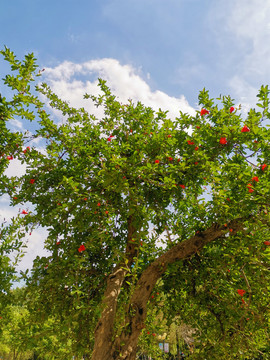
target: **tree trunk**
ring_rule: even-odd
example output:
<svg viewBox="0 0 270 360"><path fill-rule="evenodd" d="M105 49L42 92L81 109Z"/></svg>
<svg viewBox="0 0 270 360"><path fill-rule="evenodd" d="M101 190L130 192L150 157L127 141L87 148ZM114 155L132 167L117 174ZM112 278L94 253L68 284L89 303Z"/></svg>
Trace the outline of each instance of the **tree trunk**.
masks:
<svg viewBox="0 0 270 360"><path fill-rule="evenodd" d="M103 303L104 309L96 329L95 336L95 345L91 360L135 360L138 340L140 334L143 328L147 313L147 303L150 297L152 291L158 280L166 270L168 265L181 260L189 258L202 249L207 244L219 238L223 237L228 228L232 229L231 234L234 234L242 229L243 219L237 219L230 222L227 227L214 224L206 230L184 241L179 243L158 258L145 269L137 283L129 304L129 309L125 321L125 325L120 336L113 341L113 329L116 311L117 299L127 271L123 269L122 265L117 266L115 270L109 277ZM130 254L135 249L129 249Z"/></svg>

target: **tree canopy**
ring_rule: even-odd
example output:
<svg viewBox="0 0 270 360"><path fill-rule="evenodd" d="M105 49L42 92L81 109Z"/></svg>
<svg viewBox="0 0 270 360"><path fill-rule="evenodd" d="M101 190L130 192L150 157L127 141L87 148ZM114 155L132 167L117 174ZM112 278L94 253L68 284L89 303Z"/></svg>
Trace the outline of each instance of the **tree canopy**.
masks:
<svg viewBox="0 0 270 360"><path fill-rule="evenodd" d="M7 233L17 239L39 225L49 230L44 246L50 251L50 256L37 258L30 273L23 274L30 295L28 305L33 317L43 322L50 316L59 316L61 326L70 328L76 339L74 351L86 354L92 359L134 359L140 344L151 343L158 332L158 325L152 321L160 310L168 325L174 322L189 324L196 332L192 358L210 357L243 359L269 351L269 210L270 198L269 93L268 86L262 86L259 92L257 108L250 110L244 120L241 109L230 96L221 96L214 101L205 89L199 94L200 110L193 116L179 112L177 119L169 119L166 111L155 111L139 102L120 103L103 80L99 80L100 96L85 95L85 100L103 108L104 114L100 120L83 108L75 109L52 92L48 85L41 83L32 88L33 80L43 72L38 69L33 54L27 55L21 63L8 48L1 52L10 64L14 75L7 75L4 82L15 94L10 101L1 97L1 183L1 193L10 195L11 205L21 204L22 210ZM6 125L15 116L37 123L35 132L22 134L10 131ZM26 164L26 175L10 177L3 175L5 169L14 158ZM51 109L60 111L65 119L60 122L55 122ZM30 145L31 140L39 140L40 146ZM44 104L40 99L40 93L46 100Z"/></svg>

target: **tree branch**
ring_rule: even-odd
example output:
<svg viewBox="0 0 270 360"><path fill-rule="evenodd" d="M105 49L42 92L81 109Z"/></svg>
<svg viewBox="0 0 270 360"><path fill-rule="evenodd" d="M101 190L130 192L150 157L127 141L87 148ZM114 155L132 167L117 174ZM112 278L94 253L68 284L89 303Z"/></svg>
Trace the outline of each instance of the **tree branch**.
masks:
<svg viewBox="0 0 270 360"><path fill-rule="evenodd" d="M146 310L148 301L151 293L157 281L167 269L168 265L184 259L188 259L202 249L206 245L224 236L224 235L228 230L228 228L232 229L231 234L233 235L243 228L243 224L246 219L238 218L228 223L227 227L223 225L214 224L209 228L174 246L159 257L145 269L137 283L135 290L130 301L130 307L133 311L133 315L126 319L126 323L129 323L130 330L130 334L122 334L120 341L124 343L127 343L126 339L129 338L129 345L132 341L137 344L138 335L143 327L147 315ZM133 348L127 345L122 348L122 355L121 359L126 359L129 355Z"/></svg>

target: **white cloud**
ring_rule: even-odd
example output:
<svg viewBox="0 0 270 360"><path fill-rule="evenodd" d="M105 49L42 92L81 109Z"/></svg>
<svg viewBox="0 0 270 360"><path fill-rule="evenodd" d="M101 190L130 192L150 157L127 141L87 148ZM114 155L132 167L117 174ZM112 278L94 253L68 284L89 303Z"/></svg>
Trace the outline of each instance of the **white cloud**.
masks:
<svg viewBox="0 0 270 360"><path fill-rule="evenodd" d="M195 110L190 106L183 95L178 98L170 96L160 90L152 91L149 86L138 73L140 72L130 65L121 65L118 60L107 58L97 60L92 60L81 64L77 64L70 62L64 62L56 67L46 69L45 75L47 81L55 93L61 98L70 102L70 105L76 107L85 107L91 113L97 113L92 103L83 99L83 95L86 93L97 95L99 91L97 84L97 77L106 80L108 85L121 102L125 103L129 99L135 101L141 101L145 106L150 106L155 110L161 109L164 110L169 110L169 115L173 118L179 115L180 110L187 113L195 114ZM148 73L146 78L151 78ZM97 115L102 116L101 112Z"/></svg>
<svg viewBox="0 0 270 360"><path fill-rule="evenodd" d="M38 228L38 229L31 232L31 235L28 234L26 241L27 248L25 250L25 254L20 263L19 263L17 267L17 271L21 271L20 270L24 271L27 269L31 269L33 264L33 260L38 256L41 257L45 256L49 256L51 254L45 249L44 248L44 240L47 236L48 234L46 230Z"/></svg>
<svg viewBox="0 0 270 360"><path fill-rule="evenodd" d="M26 165L21 163L22 162L17 159L12 159L14 160L10 160L8 168L5 170L4 174L8 176L8 177L15 176L21 176L25 174L26 170Z"/></svg>
<svg viewBox="0 0 270 360"><path fill-rule="evenodd" d="M17 119L13 119L9 120L9 125L11 125L11 127L15 128L15 130L19 129L22 130L23 128L23 126L22 121L21 121Z"/></svg>
<svg viewBox="0 0 270 360"><path fill-rule="evenodd" d="M248 0L250 1L241 0L233 3L233 10L231 15L228 19L228 29L234 34L238 41L244 44L246 53L244 59L243 58L244 65L241 70L244 77L250 80L255 80L259 77L269 76L270 73L269 68L269 64L270 46L269 42L270 34L270 2L263 0Z"/></svg>
<svg viewBox="0 0 270 360"><path fill-rule="evenodd" d="M28 233L24 239L22 239L23 243L27 245L24 251L25 254L18 264L16 268L18 272L21 270L31 269L33 264L33 260L38 256L48 256L49 252L44 249L44 241L47 236L47 232L44 228L39 228ZM0 224L4 223L9 224L11 221L11 219L17 217L18 214L21 213L22 209L28 209L30 204L25 204L24 206L18 205L11 207L9 205L10 200L8 195L3 195L0 199ZM10 258L13 260L16 254L12 254Z"/></svg>
<svg viewBox="0 0 270 360"><path fill-rule="evenodd" d="M242 112L246 116L251 107L255 107L256 101L256 96L258 92L258 90L247 81L246 81L244 77L241 78L240 76L236 75L229 80L229 85L235 95L233 95L237 98L237 102L242 105L241 106Z"/></svg>
<svg viewBox="0 0 270 360"><path fill-rule="evenodd" d="M222 60L222 66L228 74L227 83L236 98L242 100L243 97L248 107L254 107L256 102L256 95L261 85L265 85L270 83L270 70L269 66L270 48L270 2L263 0L240 0L236 1L232 0L225 1L227 2L219 1L215 2L209 17L215 35L219 43Z"/></svg>

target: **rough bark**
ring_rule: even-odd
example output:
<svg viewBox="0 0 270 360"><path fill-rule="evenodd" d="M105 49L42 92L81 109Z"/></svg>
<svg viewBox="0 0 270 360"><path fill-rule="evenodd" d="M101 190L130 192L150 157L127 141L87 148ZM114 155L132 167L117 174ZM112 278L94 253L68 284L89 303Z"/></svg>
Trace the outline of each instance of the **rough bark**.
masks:
<svg viewBox="0 0 270 360"><path fill-rule="evenodd" d="M127 269L131 266L133 259L137 253L137 248L136 244L133 240L136 230L132 222L132 217L129 217L128 222L128 238L126 250L126 258L127 262L124 261L117 265L112 273L108 276L107 285L102 304L103 310L95 330L95 343L92 356L92 360L101 360L112 359L111 354L113 346L112 340L113 336L114 321L116 313L117 301L124 280L128 271Z"/></svg>
<svg viewBox="0 0 270 360"><path fill-rule="evenodd" d="M132 316L127 314L125 321L127 325L121 335L116 341L112 342L113 327L116 308L116 304L120 289L126 274L126 271L119 267L110 275L108 282L104 300L105 307L98 325L96 332L94 352L92 356L92 360L135 360L136 354L136 350L139 336L143 328L147 313L147 303L155 285L158 280L166 270L169 264L189 258L198 252L207 244L219 238L223 237L228 228L232 229L231 235L241 230L244 219L237 219L230 222L227 227L215 224L206 230L197 234L186 240L177 244L150 264L147 269L145 269L137 283L129 305L132 310Z"/></svg>

